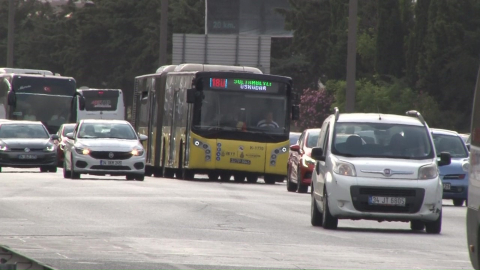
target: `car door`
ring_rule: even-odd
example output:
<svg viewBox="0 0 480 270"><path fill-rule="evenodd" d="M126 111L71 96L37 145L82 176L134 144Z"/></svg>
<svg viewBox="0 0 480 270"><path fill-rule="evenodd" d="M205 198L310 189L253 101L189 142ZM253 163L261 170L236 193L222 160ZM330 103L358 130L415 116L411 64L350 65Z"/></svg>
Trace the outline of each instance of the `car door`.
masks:
<svg viewBox="0 0 480 270"><path fill-rule="evenodd" d="M65 141L64 152L64 160L66 164L68 169L72 169L70 167L71 162L72 150L76 140L76 136L78 131L79 125L78 123L73 130L74 139L69 139Z"/></svg>
<svg viewBox="0 0 480 270"><path fill-rule="evenodd" d="M299 147L300 145L300 150L298 151L291 151L291 179L295 182L297 182L298 177L297 172L298 174L298 168L301 156L300 151L301 151L301 147L303 143L303 141L305 137L306 131L304 131L299 138L298 143Z"/></svg>
<svg viewBox="0 0 480 270"><path fill-rule="evenodd" d="M314 195L319 201L323 197L323 193L325 182L325 175L327 170L325 161L317 160L312 179L312 184L314 188ZM330 122L331 116L324 121L322 126L318 142L316 146L322 148L324 158L328 155L329 151L328 146L329 148L330 130Z"/></svg>

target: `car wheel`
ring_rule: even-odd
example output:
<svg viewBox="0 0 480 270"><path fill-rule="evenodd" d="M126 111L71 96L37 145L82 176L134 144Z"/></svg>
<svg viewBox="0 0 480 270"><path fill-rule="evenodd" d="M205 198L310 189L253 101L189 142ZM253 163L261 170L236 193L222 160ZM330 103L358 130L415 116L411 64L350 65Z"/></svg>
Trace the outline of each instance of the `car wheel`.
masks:
<svg viewBox="0 0 480 270"><path fill-rule="evenodd" d="M322 226L322 215L319 211L314 197L313 190L312 188L311 201L311 225L314 226Z"/></svg>
<svg viewBox="0 0 480 270"><path fill-rule="evenodd" d="M329 210L328 197L328 193L326 188L324 189L323 204L323 214L322 218L323 223L322 224L323 228L328 229L336 229L338 225L338 219L332 216Z"/></svg>
<svg viewBox="0 0 480 270"><path fill-rule="evenodd" d="M250 175L246 177L248 183L257 183L258 179L258 176L254 175Z"/></svg>
<svg viewBox="0 0 480 270"><path fill-rule="evenodd" d="M55 166L51 166L48 170L49 172L56 173L57 171L57 167Z"/></svg>
<svg viewBox="0 0 480 270"><path fill-rule="evenodd" d="M209 180L213 181L217 181L219 177L219 174L214 172L210 172L212 173L208 173L208 176Z"/></svg>
<svg viewBox="0 0 480 270"><path fill-rule="evenodd" d="M425 223L421 221L417 220L413 220L410 222L410 226L411 230L416 231L423 231L425 228Z"/></svg>
<svg viewBox="0 0 480 270"><path fill-rule="evenodd" d="M128 174L125 176L126 180L134 180L135 179L134 175L130 174Z"/></svg>
<svg viewBox="0 0 480 270"><path fill-rule="evenodd" d="M71 158L71 179L80 179L80 173L76 173L74 170L74 161L72 156Z"/></svg>
<svg viewBox="0 0 480 270"><path fill-rule="evenodd" d="M289 166L287 170L287 181L286 188L287 186L287 191L291 192L295 192L297 189L297 185L294 183L292 183L291 178L291 167Z"/></svg>
<svg viewBox="0 0 480 270"><path fill-rule="evenodd" d="M276 180L274 176L269 175L265 175L264 178L265 185L266 184L275 184Z"/></svg>
<svg viewBox="0 0 480 270"><path fill-rule="evenodd" d="M307 193L308 191L308 185L306 185L302 184L302 176L299 168L297 172L297 192L300 193Z"/></svg>
<svg viewBox="0 0 480 270"><path fill-rule="evenodd" d="M237 174L235 174L234 177L234 181L240 183L244 182L245 180L245 175Z"/></svg>
<svg viewBox="0 0 480 270"><path fill-rule="evenodd" d="M221 175L220 173L220 179L222 182L226 182L230 181L231 175L226 173L222 173Z"/></svg>
<svg viewBox="0 0 480 270"><path fill-rule="evenodd" d="M454 206L461 207L459 206L463 206L464 202L464 200L462 199L453 199L453 202Z"/></svg>
<svg viewBox="0 0 480 270"><path fill-rule="evenodd" d="M47 172L48 172L48 167L40 167L40 172L44 173Z"/></svg>
<svg viewBox="0 0 480 270"><path fill-rule="evenodd" d="M437 220L432 222L425 222L426 232L430 234L440 234L441 230L442 222L442 211L440 211L440 214Z"/></svg>
<svg viewBox="0 0 480 270"><path fill-rule="evenodd" d="M144 179L145 175L142 175L140 174L135 176L135 180L140 181L144 181Z"/></svg>
<svg viewBox="0 0 480 270"><path fill-rule="evenodd" d="M66 163L64 160L63 165L63 174L64 178L71 178L71 172L69 171L67 171L66 167Z"/></svg>

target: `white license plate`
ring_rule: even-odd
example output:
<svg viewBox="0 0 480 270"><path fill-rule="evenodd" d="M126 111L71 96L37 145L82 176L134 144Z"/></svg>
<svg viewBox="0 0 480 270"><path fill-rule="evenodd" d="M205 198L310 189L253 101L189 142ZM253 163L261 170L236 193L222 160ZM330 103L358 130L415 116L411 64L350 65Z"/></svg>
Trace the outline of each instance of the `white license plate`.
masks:
<svg viewBox="0 0 480 270"><path fill-rule="evenodd" d="M371 205L378 205L397 206L405 206L406 202L406 198L404 197L389 197L373 196L369 196L368 203Z"/></svg>
<svg viewBox="0 0 480 270"><path fill-rule="evenodd" d="M122 165L122 161L106 160L100 160L100 165L109 166L120 166Z"/></svg>
<svg viewBox="0 0 480 270"><path fill-rule="evenodd" d="M446 190L451 190L451 184L449 183L444 183L443 185L443 189Z"/></svg>
<svg viewBox="0 0 480 270"><path fill-rule="evenodd" d="M29 160L33 159L37 159L37 155L30 155L22 154L24 155L19 155L18 158L21 159L31 159Z"/></svg>

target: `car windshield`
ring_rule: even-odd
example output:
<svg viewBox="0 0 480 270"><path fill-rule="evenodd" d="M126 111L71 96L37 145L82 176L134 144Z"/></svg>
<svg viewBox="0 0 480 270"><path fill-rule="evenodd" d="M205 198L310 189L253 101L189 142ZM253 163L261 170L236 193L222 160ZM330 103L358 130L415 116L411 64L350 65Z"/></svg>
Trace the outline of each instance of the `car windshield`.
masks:
<svg viewBox="0 0 480 270"><path fill-rule="evenodd" d="M13 138L38 139L45 139L49 138L49 134L41 124L9 124L0 126L0 139Z"/></svg>
<svg viewBox="0 0 480 270"><path fill-rule="evenodd" d="M460 137L456 136L447 135L441 134L433 134L433 137L437 155L441 153L442 152L448 152L453 157L460 158L464 158L468 157L468 153L466 149L465 148L463 140Z"/></svg>
<svg viewBox="0 0 480 270"><path fill-rule="evenodd" d="M321 131L312 131L308 133L308 135L306 143L306 147L308 148L312 148L316 146L317 144L318 139L320 132Z"/></svg>
<svg viewBox="0 0 480 270"><path fill-rule="evenodd" d="M291 145L293 145L297 143L300 136L300 133L290 133L290 138L289 136L290 144Z"/></svg>
<svg viewBox="0 0 480 270"><path fill-rule="evenodd" d="M67 135L65 134L71 133L73 132L75 125L69 125L64 127L62 135L65 136Z"/></svg>
<svg viewBox="0 0 480 270"><path fill-rule="evenodd" d="M332 148L332 152L338 155L353 157L367 157L413 159L419 159L434 158L434 152L426 128L422 126L416 126L395 124L363 123L336 123L335 128Z"/></svg>
<svg viewBox="0 0 480 270"><path fill-rule="evenodd" d="M133 129L129 124L119 123L106 123L103 122L99 123L83 123L80 127L78 138L110 138L132 140L137 140L137 137Z"/></svg>

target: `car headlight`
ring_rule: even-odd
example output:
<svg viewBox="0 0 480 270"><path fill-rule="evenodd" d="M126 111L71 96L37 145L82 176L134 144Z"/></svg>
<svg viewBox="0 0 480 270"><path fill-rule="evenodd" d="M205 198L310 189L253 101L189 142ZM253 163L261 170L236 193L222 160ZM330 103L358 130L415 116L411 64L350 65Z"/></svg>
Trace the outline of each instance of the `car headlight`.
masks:
<svg viewBox="0 0 480 270"><path fill-rule="evenodd" d="M75 148L75 151L79 154L84 155L88 155L90 154L90 150L87 148Z"/></svg>
<svg viewBox="0 0 480 270"><path fill-rule="evenodd" d="M302 164L303 166L308 168L309 166L314 165L316 161L310 157L305 155L302 158Z"/></svg>
<svg viewBox="0 0 480 270"><path fill-rule="evenodd" d="M8 149L7 145L0 145L0 151L8 151Z"/></svg>
<svg viewBox="0 0 480 270"><path fill-rule="evenodd" d="M51 144L53 145L47 145L44 150L45 151L51 152L55 150L55 145Z"/></svg>
<svg viewBox="0 0 480 270"><path fill-rule="evenodd" d="M469 172L469 162L466 162L462 164L462 168L465 172Z"/></svg>
<svg viewBox="0 0 480 270"><path fill-rule="evenodd" d="M354 165L350 163L342 161L335 161L334 164L333 169L334 173L344 176L356 176L356 173Z"/></svg>
<svg viewBox="0 0 480 270"><path fill-rule="evenodd" d="M134 148L131 152L132 155L135 156L142 156L144 152L145 151L141 148Z"/></svg>
<svg viewBox="0 0 480 270"><path fill-rule="evenodd" d="M430 164L428 165L427 165L420 167L419 172L419 179L421 180L432 179L437 177L438 175L438 168L436 164Z"/></svg>

